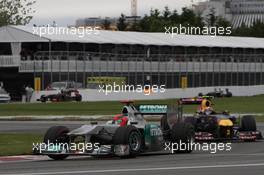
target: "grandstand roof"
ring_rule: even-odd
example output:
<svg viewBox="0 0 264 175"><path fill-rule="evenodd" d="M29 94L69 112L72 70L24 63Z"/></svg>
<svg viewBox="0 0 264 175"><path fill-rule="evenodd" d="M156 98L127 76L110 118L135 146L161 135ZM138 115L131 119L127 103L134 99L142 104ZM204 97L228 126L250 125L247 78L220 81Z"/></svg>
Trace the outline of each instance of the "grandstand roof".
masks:
<svg viewBox="0 0 264 175"><path fill-rule="evenodd" d="M30 32L27 32L27 30L23 30L23 29L19 27L5 26L4 27L0 27L0 43L3 42L46 42L50 40L43 38L36 35L34 35Z"/></svg>
<svg viewBox="0 0 264 175"><path fill-rule="evenodd" d="M210 47L219 47L242 48L264 48L264 38L244 37L219 36L195 35L175 35L173 36L168 34L162 33L155 33L133 32L109 31L105 31L101 30L96 35L95 33L87 34L82 37L79 35L69 34L61 32L60 34L43 34L41 37L34 31L33 27L23 26L8 26L4 27L0 27L0 42L50 42L48 41L57 42L77 42L81 43L116 44L129 44L152 45L158 45L175 46L179 46ZM40 32L40 28L34 28L38 30Z"/></svg>

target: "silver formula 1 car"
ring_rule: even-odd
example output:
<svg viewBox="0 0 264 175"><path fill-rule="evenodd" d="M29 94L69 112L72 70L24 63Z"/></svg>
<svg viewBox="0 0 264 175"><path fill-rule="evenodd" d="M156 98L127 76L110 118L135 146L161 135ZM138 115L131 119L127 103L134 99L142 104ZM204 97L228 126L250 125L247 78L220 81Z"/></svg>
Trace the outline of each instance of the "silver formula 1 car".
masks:
<svg viewBox="0 0 264 175"><path fill-rule="evenodd" d="M140 105L136 107L129 101L125 101L121 114L117 115L111 120L103 124L99 124L93 123L89 125L84 125L79 128L69 131L69 129L63 126L56 126L49 128L44 137L44 143L40 144L37 148L34 148L34 153L44 155L48 155L51 159L60 160L64 159L70 155L77 155L104 156L108 155L112 156L129 157L133 157L139 154L146 152L162 151L168 143L189 143L190 140L194 140L194 130L191 124L183 122L180 110L172 110L166 105ZM153 124L147 123L144 117L147 115L161 117L161 124ZM192 149L183 149L174 151L188 153L192 152Z"/></svg>

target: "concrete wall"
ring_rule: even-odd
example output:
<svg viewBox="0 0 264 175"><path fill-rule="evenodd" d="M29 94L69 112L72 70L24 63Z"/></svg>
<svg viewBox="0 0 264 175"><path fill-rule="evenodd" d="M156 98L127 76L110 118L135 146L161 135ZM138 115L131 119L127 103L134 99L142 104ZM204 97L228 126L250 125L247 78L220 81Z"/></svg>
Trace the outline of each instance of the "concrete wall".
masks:
<svg viewBox="0 0 264 175"><path fill-rule="evenodd" d="M109 93L108 95L95 89L81 89L79 90L83 98L83 101L107 101L132 100L141 100L162 99L180 98L185 97L192 97L197 96L199 92L206 93L213 91L214 91L214 88L219 88L223 89L228 88L233 94L233 96L250 96L264 94L264 85L260 85L256 86L236 86L222 87L224 86L218 87L202 87L198 88L176 89L168 89L163 93L153 93L149 95L145 95L144 93L133 92L129 92ZM34 92L33 96L32 97L31 102L36 102L37 99L43 94L48 94L59 93L56 91L41 91L39 92Z"/></svg>

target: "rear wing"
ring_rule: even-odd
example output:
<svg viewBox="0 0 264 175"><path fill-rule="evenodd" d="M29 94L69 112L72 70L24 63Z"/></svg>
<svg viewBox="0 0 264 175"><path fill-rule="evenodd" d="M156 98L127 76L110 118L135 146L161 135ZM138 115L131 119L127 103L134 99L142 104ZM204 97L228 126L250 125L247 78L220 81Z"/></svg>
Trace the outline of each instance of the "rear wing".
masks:
<svg viewBox="0 0 264 175"><path fill-rule="evenodd" d="M180 98L178 101L178 105L199 105L201 104L203 100L210 100L214 97L210 96L203 96L201 97L185 98Z"/></svg>
<svg viewBox="0 0 264 175"><path fill-rule="evenodd" d="M144 105L139 105L136 107L139 112L135 114L145 115L162 116L166 115L166 116L171 118L172 117L176 117L176 120L181 121L182 119L182 109L181 105L173 106L169 106L165 104L148 104Z"/></svg>
<svg viewBox="0 0 264 175"><path fill-rule="evenodd" d="M144 104L140 105L136 106L136 107L139 112L139 114L146 115L163 115L167 114L168 110L168 105L164 104Z"/></svg>

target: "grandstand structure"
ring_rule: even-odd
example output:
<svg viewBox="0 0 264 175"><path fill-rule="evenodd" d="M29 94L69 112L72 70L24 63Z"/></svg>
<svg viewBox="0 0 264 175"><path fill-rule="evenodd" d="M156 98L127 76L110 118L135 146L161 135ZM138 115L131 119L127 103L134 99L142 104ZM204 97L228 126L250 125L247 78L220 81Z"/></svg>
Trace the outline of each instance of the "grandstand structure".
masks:
<svg viewBox="0 0 264 175"><path fill-rule="evenodd" d="M196 13L202 14L202 15L205 19L210 12L212 8L215 10L216 16L220 16L226 19L231 22L233 28L237 28L243 25L250 27L256 22L260 22L264 23L264 0L209 0L205 1L201 1L195 4L193 4L193 7Z"/></svg>
<svg viewBox="0 0 264 175"><path fill-rule="evenodd" d="M112 31L100 31L96 34L89 34L82 37L76 35L56 34L50 35L46 34L41 37L35 34L32 27L18 26L6 26L0 28L0 79L8 89L13 90L26 84L34 85L35 78L41 79L41 86L44 90L51 82L60 81L73 81L82 83L84 88L88 86L87 80L91 77L117 77L124 78L127 84L139 85L149 84L166 85L166 88L181 88L184 79L187 87L202 87L264 85L264 38L230 37L226 36L176 35L173 36L163 33L124 32Z"/></svg>
<svg viewBox="0 0 264 175"><path fill-rule="evenodd" d="M244 25L249 27L253 25L255 21L256 22L260 22L264 23L264 0L232 0L230 4L230 11L233 15L232 22L233 26L236 28L244 24Z"/></svg>

